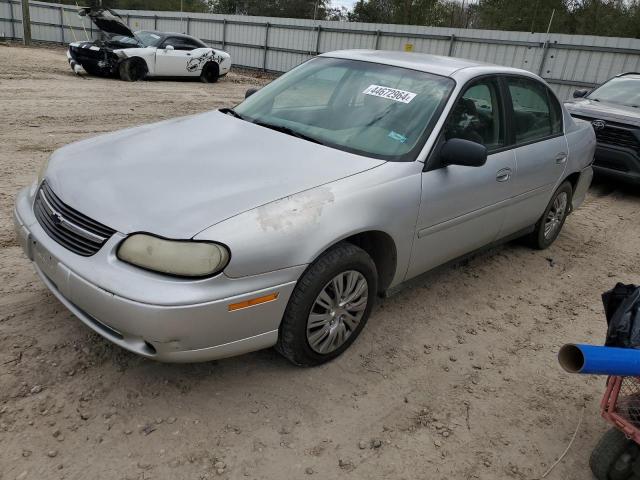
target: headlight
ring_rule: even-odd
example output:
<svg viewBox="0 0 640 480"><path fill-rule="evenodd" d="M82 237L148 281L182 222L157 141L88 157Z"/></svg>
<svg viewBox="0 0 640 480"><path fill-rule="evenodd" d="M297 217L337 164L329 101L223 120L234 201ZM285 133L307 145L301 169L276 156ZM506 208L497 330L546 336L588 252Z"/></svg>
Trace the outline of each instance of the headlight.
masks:
<svg viewBox="0 0 640 480"><path fill-rule="evenodd" d="M38 183L38 185L40 185L44 179L49 162L49 157L47 157L47 158L43 163L40 168L37 179Z"/></svg>
<svg viewBox="0 0 640 480"><path fill-rule="evenodd" d="M230 255L226 247L212 242L167 240L146 234L133 234L124 240L118 249L117 256L122 261L150 270L167 274L186 277L201 277L210 276L221 271L228 263Z"/></svg>

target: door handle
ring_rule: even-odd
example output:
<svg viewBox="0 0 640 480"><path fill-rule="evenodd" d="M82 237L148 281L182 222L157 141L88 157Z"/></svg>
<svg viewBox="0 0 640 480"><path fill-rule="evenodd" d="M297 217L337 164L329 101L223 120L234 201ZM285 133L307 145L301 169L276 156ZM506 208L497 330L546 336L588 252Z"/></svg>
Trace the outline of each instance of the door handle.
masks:
<svg viewBox="0 0 640 480"><path fill-rule="evenodd" d="M567 158L567 154L563 153L559 153L561 154L558 154L555 160L558 165L566 163L568 156Z"/></svg>
<svg viewBox="0 0 640 480"><path fill-rule="evenodd" d="M496 180L499 182L505 182L510 180L512 171L510 168L505 168L500 170L499 170L496 175Z"/></svg>

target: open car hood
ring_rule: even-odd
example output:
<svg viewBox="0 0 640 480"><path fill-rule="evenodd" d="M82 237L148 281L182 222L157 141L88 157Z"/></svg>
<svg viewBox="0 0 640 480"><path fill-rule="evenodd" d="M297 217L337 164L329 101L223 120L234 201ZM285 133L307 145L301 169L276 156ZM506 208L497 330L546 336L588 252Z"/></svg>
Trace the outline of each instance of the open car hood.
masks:
<svg viewBox="0 0 640 480"><path fill-rule="evenodd" d="M111 35L120 35L135 38L134 32L129 28L121 17L117 13L110 9L106 8L95 10L89 7L79 9L79 16L88 16L95 25L98 28L105 33Z"/></svg>

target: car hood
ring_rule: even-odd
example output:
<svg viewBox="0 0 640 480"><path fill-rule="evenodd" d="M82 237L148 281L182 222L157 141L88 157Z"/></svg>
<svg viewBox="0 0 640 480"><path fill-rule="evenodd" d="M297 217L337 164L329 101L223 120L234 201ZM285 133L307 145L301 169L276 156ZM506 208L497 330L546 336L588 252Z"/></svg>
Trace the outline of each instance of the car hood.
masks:
<svg viewBox="0 0 640 480"><path fill-rule="evenodd" d="M206 113L120 131L71 144L56 151L51 157L46 173L47 181L62 201L91 218L123 233L144 231L171 238L190 238L207 227L243 212L290 195L376 167L386 162L341 151L303 140L235 118L217 111Z"/></svg>
<svg viewBox="0 0 640 480"><path fill-rule="evenodd" d="M89 7L79 9L79 16L88 16L98 29L109 35L120 35L135 38L134 32L129 28L121 17L114 11L107 8L94 10Z"/></svg>
<svg viewBox="0 0 640 480"><path fill-rule="evenodd" d="M607 121L627 124L636 126L640 126L640 109L632 107L601 101L597 102L587 98L565 103L567 110L573 115L584 116L595 119L601 119Z"/></svg>

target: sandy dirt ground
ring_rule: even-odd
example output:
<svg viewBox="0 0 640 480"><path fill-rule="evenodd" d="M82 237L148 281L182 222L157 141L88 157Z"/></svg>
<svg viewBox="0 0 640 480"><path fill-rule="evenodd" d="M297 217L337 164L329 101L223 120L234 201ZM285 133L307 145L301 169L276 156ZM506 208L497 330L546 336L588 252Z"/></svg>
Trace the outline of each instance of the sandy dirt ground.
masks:
<svg viewBox="0 0 640 480"><path fill-rule="evenodd" d="M136 357L98 337L81 324L45 288L14 241L11 214L15 192L32 181L41 163L53 150L75 140L134 125L238 103L246 89L266 81L234 72L215 85L156 81L130 84L114 80L77 77L70 72L63 49L0 46L0 435L0 479L292 479L297 478L436 479L538 479L567 447L584 409L583 420L570 451L547 479L590 479L587 456L606 427L597 410L605 379L565 375L555 361L559 345L571 341L602 343L606 327L599 295L618 281L640 283L640 194L606 183L593 186L585 206L570 217L559 240L544 253L515 244L508 244L455 267L441 269L378 305L360 339L339 359L320 368L297 369L270 350L216 362L190 365L166 365Z"/></svg>

